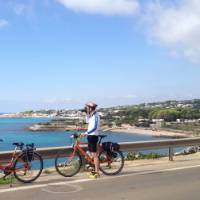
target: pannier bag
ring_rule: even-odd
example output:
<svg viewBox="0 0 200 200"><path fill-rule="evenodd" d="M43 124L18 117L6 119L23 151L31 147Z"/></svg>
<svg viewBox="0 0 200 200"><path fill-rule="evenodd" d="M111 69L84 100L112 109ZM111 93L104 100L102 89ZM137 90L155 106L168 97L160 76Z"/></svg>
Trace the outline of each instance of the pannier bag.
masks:
<svg viewBox="0 0 200 200"><path fill-rule="evenodd" d="M103 144L102 142L102 147L104 151L106 151L108 155L113 157L116 158L117 157L117 153L114 151L118 151L120 149L120 145L118 143L108 142L104 142Z"/></svg>
<svg viewBox="0 0 200 200"><path fill-rule="evenodd" d="M33 157L34 151L35 150L24 150L23 153L24 151L23 157L23 161L25 162L29 161L27 162L30 162L34 160L34 155Z"/></svg>
<svg viewBox="0 0 200 200"><path fill-rule="evenodd" d="M23 150L23 156L24 154L23 159L24 163L25 162L29 161L27 162L30 162L34 160L34 152L36 149L34 146L34 144L30 144L26 145L27 147L27 148Z"/></svg>

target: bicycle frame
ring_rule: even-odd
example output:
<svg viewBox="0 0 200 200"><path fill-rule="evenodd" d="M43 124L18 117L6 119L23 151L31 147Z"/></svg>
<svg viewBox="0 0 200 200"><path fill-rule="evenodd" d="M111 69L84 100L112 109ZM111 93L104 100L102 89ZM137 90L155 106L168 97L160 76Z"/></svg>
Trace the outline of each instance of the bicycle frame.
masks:
<svg viewBox="0 0 200 200"><path fill-rule="evenodd" d="M17 156L16 157L17 147L15 147L15 149L10 160L9 159L8 163L4 164L0 164L0 170L4 171L7 167L9 169L7 170L6 171L11 173L16 171L12 169L12 167L14 163L14 161Z"/></svg>
<svg viewBox="0 0 200 200"><path fill-rule="evenodd" d="M2 171L6 171L8 173L13 173L19 171L17 170L12 168L15 160L17 157L17 151L18 147L15 147L14 151L11 158L8 162L9 163L4 164L0 164L0 170ZM26 164L25 166L24 164L25 172L28 168L28 166L26 166L28 164L24 163L25 164Z"/></svg>
<svg viewBox="0 0 200 200"><path fill-rule="evenodd" d="M80 139L81 138L77 138L76 140L75 138L75 142L73 146L73 152L71 156L70 157L70 161L72 160L75 155L75 154L77 151L80 152L81 155L84 156L87 161L93 165L95 165L93 158L88 155L87 152L79 145L86 145L89 143L85 142L81 142ZM106 163L110 164L112 162L109 156L106 153ZM97 152L99 152L100 147L100 143L97 144L97 150L98 148Z"/></svg>
<svg viewBox="0 0 200 200"><path fill-rule="evenodd" d="M71 157L72 159L77 151L80 152L81 155L84 156L87 161L94 165L94 163L93 158L88 155L87 152L79 145L85 145L89 144L85 142L81 142L77 140L76 141L73 147L73 152Z"/></svg>

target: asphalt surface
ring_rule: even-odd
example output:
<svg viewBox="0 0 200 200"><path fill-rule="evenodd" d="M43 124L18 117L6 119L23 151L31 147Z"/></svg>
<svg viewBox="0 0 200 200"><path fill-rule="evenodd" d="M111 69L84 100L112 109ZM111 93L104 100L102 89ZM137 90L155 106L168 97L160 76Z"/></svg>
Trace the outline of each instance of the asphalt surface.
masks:
<svg viewBox="0 0 200 200"><path fill-rule="evenodd" d="M27 186L12 189L7 191L7 190L0 189L0 199L3 200L48 200L101 200L131 200L135 199L140 200L185 200L200 200L200 165L194 165L192 166L188 166L184 170L184 166L180 167L172 167L153 171L149 170L143 172L133 173L125 173L117 177L103 177L97 180L89 180L85 178L77 180L70 180L63 182L51 183L47 185L34 185L29 187L37 187L27 189Z"/></svg>

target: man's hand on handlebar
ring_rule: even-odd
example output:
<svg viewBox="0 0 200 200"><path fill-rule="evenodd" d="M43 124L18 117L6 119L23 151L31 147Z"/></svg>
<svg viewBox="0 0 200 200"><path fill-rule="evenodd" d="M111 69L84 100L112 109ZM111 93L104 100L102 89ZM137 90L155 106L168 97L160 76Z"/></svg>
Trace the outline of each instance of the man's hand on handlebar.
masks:
<svg viewBox="0 0 200 200"><path fill-rule="evenodd" d="M82 133L81 132L80 137L86 137L87 135L87 133Z"/></svg>

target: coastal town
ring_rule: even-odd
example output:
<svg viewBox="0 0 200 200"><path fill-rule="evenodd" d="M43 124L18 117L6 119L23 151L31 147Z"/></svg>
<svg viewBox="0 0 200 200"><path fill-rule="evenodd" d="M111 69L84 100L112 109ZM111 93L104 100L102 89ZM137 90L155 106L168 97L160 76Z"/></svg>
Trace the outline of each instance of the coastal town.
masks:
<svg viewBox="0 0 200 200"><path fill-rule="evenodd" d="M200 134L200 100L196 99L195 100L175 101L170 101L139 104L139 105L118 106L109 108L99 108L98 111L101 117L102 121L101 127L103 131L108 130L118 132L139 133L144 134L148 134L156 136L183 137L195 136ZM27 128L32 131L57 131L86 130L85 118L85 114L80 111L76 109L72 110L63 109L61 110L51 110L29 111L17 113L5 114L1 114L0 118L49 118L50 122L35 124Z"/></svg>

